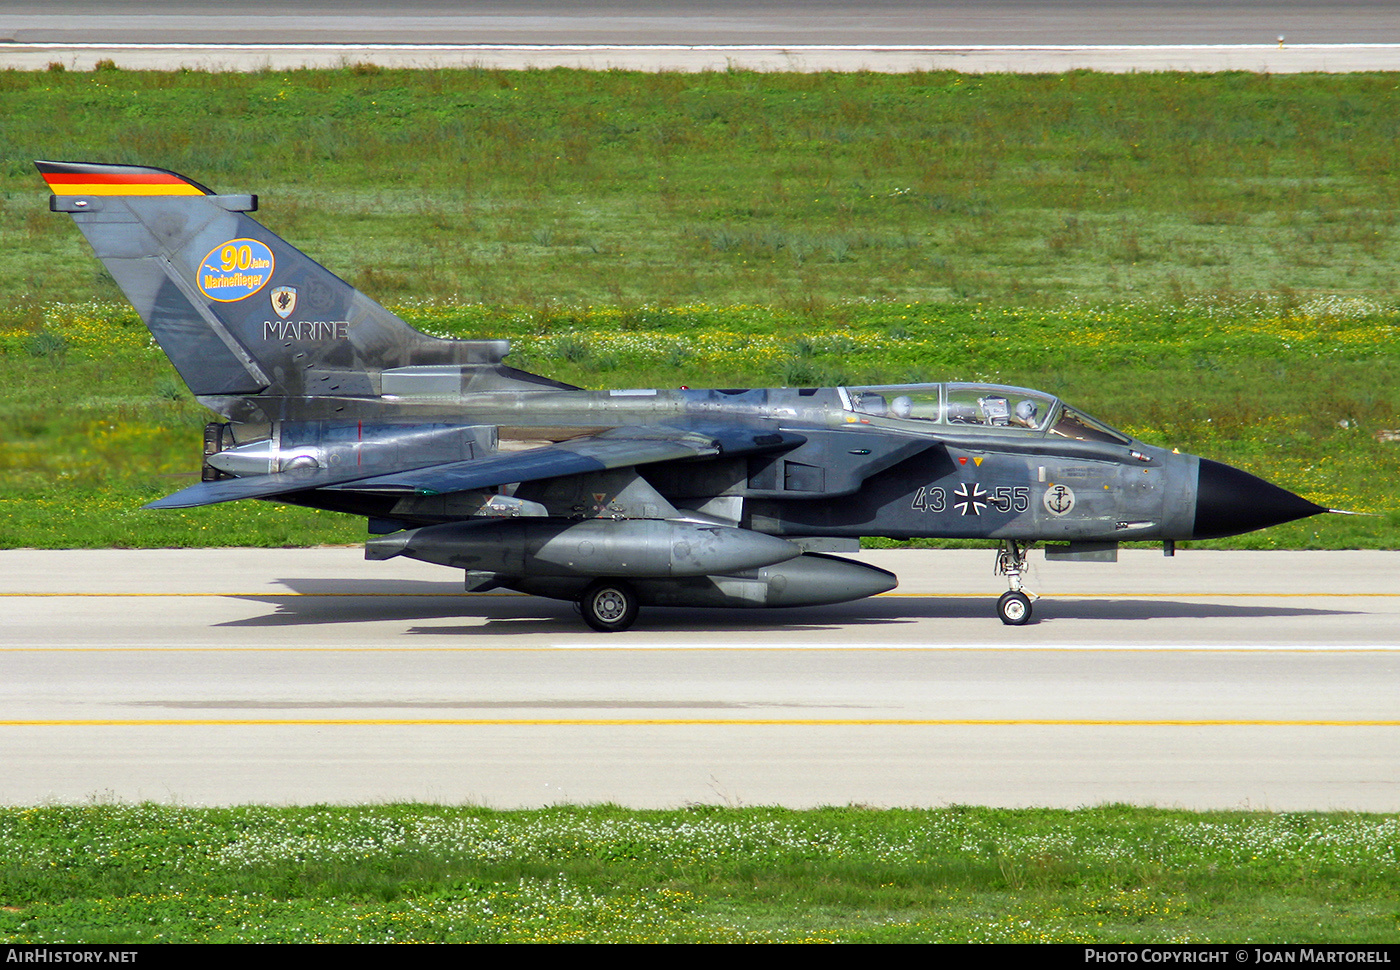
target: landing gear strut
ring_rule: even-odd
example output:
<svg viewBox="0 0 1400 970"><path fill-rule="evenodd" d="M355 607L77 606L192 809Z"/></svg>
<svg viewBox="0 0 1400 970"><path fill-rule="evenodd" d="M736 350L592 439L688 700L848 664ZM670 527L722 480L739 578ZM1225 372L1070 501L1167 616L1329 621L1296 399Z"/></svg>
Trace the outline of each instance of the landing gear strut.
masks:
<svg viewBox="0 0 1400 970"><path fill-rule="evenodd" d="M618 632L628 629L635 621L639 612L639 603L636 593L629 584L616 580L598 580L591 584L580 597L579 603L584 622L593 629L600 632Z"/></svg>
<svg viewBox="0 0 1400 970"><path fill-rule="evenodd" d="M1029 622L1032 614L1032 602L1040 597L1022 587L1021 578L1026 566L1026 560L1029 548L1014 540L1003 540L997 556L996 573L1007 576L1010 589L999 598L997 606L998 615L1005 625L1023 625Z"/></svg>

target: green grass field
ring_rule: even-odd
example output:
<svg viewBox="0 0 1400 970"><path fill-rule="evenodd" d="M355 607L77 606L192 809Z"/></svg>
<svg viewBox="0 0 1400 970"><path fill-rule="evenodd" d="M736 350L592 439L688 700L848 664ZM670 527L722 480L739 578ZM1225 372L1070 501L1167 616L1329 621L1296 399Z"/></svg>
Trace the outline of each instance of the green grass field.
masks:
<svg viewBox="0 0 1400 970"><path fill-rule="evenodd" d="M429 806L196 809L150 805L0 809L0 939L8 943L275 942L1393 942L1400 927L1396 817L1337 814L1195 813L1116 806L1075 811L973 809L908 810L826 809L811 811L701 807L672 811L633 812L606 806L515 812Z"/></svg>
<svg viewBox="0 0 1400 970"><path fill-rule="evenodd" d="M1253 547L1397 547L1399 446L1373 437L1400 424L1395 297L1398 117L1388 108L1400 75L1029 75L395 71L359 66L339 70L216 74L196 72L0 72L0 417L0 483L9 547L357 542L359 523L260 503L155 516L136 507L190 481L206 414L184 392L68 219L52 213L31 160L46 156L169 166L224 191L260 192L265 223L425 329L461 336L511 336L517 365L589 386L756 385L982 379L1046 388L1145 439L1240 465L1322 503L1378 517L1316 519L1232 542Z"/></svg>
<svg viewBox="0 0 1400 970"><path fill-rule="evenodd" d="M222 191L261 193L268 226L318 253L328 265L378 297L528 306L738 304L798 307L850 301L992 301L1002 305L1180 301L1200 294L1346 295L1394 303L1397 254L1396 75L1092 74L1063 75L647 73L619 72L350 70L214 74L194 72L0 73L0 231L10 241L0 273L0 298L79 301L115 296L66 220L47 214L34 157L123 161L171 167Z"/></svg>

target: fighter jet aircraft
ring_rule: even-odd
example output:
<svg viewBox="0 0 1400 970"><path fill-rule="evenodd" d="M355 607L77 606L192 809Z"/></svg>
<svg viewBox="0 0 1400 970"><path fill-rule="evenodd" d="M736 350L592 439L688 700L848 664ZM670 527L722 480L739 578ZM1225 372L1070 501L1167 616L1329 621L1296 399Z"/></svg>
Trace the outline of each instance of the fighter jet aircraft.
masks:
<svg viewBox="0 0 1400 970"><path fill-rule="evenodd" d="M1235 535L1328 510L1233 467L1139 442L1045 392L975 383L715 390L665 389L586 390L506 366L506 341L437 339L420 333L255 221L256 195L222 195L168 170L127 165L39 161L54 211L70 214L198 400L225 419L205 428L203 480L147 507L180 508L254 498L351 513L368 519L368 559L402 556L464 570L467 590L507 589L579 602L584 620L597 631L626 630L644 605L739 607L803 606L855 600L895 588L894 574L832 553L857 550L862 536L996 539L998 566L1009 582L996 608L1003 623L1020 625L1031 619L1033 595L1021 585L1029 546L1044 541L1049 559L1112 560L1121 541L1160 540L1170 556L1175 541Z"/></svg>

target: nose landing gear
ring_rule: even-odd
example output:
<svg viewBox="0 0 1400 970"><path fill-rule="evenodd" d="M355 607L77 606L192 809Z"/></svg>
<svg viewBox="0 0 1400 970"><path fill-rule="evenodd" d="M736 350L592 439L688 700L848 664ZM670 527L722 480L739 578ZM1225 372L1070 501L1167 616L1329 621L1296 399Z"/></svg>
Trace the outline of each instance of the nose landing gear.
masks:
<svg viewBox="0 0 1400 970"><path fill-rule="evenodd" d="M1020 626L1029 622L1032 614L1032 602L1040 597L1036 594L1022 587L1021 577L1025 569L1029 547L1014 540L1003 540L997 556L996 573L1007 576L1010 589L999 598L997 605L998 615L1004 624Z"/></svg>

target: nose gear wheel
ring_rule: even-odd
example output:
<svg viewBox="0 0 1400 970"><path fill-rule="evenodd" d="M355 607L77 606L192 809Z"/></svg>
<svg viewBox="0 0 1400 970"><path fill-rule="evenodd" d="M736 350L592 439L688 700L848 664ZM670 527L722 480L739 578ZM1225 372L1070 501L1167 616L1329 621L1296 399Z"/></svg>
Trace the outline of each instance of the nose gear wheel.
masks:
<svg viewBox="0 0 1400 970"><path fill-rule="evenodd" d="M997 613L1005 625L1024 625L1030 621L1032 613L1032 601L1039 599L1038 595L1022 586L1021 578L1025 570L1029 547L1014 540L1003 540L997 556L996 572L1007 577L1010 590L998 599Z"/></svg>

